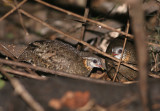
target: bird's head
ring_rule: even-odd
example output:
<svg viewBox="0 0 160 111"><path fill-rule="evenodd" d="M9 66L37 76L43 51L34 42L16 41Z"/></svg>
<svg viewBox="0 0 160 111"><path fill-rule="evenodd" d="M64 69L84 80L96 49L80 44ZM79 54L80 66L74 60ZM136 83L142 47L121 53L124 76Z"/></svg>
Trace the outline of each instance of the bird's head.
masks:
<svg viewBox="0 0 160 111"><path fill-rule="evenodd" d="M102 62L100 58L94 57L83 57L85 67L89 70L91 71L94 67L98 68L102 68L103 70Z"/></svg>
<svg viewBox="0 0 160 111"><path fill-rule="evenodd" d="M112 56L118 59L120 59L122 55L122 53L123 47L121 46L116 46L118 47L113 47L112 50ZM128 61L130 56L126 49L124 49L123 58L122 56L122 61L128 62L126 61Z"/></svg>

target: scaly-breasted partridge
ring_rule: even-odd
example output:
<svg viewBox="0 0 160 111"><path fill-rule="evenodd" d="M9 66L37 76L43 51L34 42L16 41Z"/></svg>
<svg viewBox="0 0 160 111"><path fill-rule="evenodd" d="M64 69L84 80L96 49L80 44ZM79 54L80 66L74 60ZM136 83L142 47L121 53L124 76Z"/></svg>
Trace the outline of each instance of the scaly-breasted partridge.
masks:
<svg viewBox="0 0 160 111"><path fill-rule="evenodd" d="M126 66L122 65L120 65L119 71L117 75L116 80L120 82L131 80L135 80L137 78L138 74L138 72ZM131 41L127 41L124 51L122 59L122 62L125 62L134 66L136 66L137 62L136 64L136 53L134 45ZM112 40L109 45L106 51L106 53L107 53L118 59L120 59L122 54L123 45L124 41L123 39L118 38L113 40ZM106 58L105 61L106 65L107 73L112 80L114 76L115 75L117 66L116 62L108 58Z"/></svg>
<svg viewBox="0 0 160 111"><path fill-rule="evenodd" d="M70 45L59 40L55 40L53 41L36 41L28 45L28 46L24 51L19 57L19 61L25 61L32 64L43 67L51 69L58 71L64 72L72 74L84 76L88 76L91 71L94 67L98 67L98 68L102 67L101 59L95 55L91 53L87 52L79 51L75 48Z"/></svg>

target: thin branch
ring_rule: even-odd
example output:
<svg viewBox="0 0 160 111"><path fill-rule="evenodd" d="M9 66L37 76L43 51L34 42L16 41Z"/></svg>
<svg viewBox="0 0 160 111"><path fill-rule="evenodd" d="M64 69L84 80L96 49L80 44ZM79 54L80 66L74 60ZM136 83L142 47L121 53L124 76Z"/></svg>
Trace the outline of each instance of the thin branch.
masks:
<svg viewBox="0 0 160 111"><path fill-rule="evenodd" d="M96 79L89 78L81 76L70 74L63 72L61 72L57 71L42 67L36 66L31 65L29 64L18 62L12 61L10 60L0 59L0 63L3 64L5 64L17 66L21 67L28 68L35 70L41 71L46 73L50 73L50 74L62 76L71 78L81 80L85 80L91 82L104 84L108 83L109 84L114 84L119 85L121 84L111 83L109 82Z"/></svg>
<svg viewBox="0 0 160 111"><path fill-rule="evenodd" d="M81 30L80 40L84 40L85 34L86 30L85 32L86 28L86 25L83 25L84 24L86 24L86 20L83 20L82 25ZM90 2L89 1L91 0L86 0L86 5L84 15L84 17L88 18L89 11L89 7L88 7ZM77 48L78 50L82 50L83 49L83 45L79 43L78 42Z"/></svg>
<svg viewBox="0 0 160 111"><path fill-rule="evenodd" d="M158 75L150 73L149 75L148 73L149 76L155 78L160 79L160 75Z"/></svg>
<svg viewBox="0 0 160 111"><path fill-rule="evenodd" d="M115 81L117 75L120 67L120 63L121 64L124 52L127 40L127 38L125 38L123 45L122 53L120 58L120 62L119 60L118 64L115 75L114 76L113 81ZM127 34L129 30L129 21L128 19L126 32Z"/></svg>
<svg viewBox="0 0 160 111"><path fill-rule="evenodd" d="M82 24L81 33L80 40L84 40L85 39L86 25L82 25L85 24L86 24L86 20L84 19ZM89 7L90 4L90 0L86 0L86 5L84 15L84 17L88 18L89 10L90 5ZM82 50L80 49L84 49L83 48L82 44L78 44L77 49Z"/></svg>
<svg viewBox="0 0 160 111"><path fill-rule="evenodd" d="M38 76L38 75L29 74L27 73L15 70L6 68L0 68L3 70L8 73L10 73L14 75L17 75L29 78L40 80L46 80L46 78Z"/></svg>
<svg viewBox="0 0 160 111"><path fill-rule="evenodd" d="M137 100L137 95L132 95L131 97L127 97L122 99L122 100L117 103L113 104L107 108L107 111L118 111L116 110L120 111L119 110L121 111L125 110L125 108L133 102ZM120 109L121 109L122 110L120 110Z"/></svg>
<svg viewBox="0 0 160 111"><path fill-rule="evenodd" d="M127 38L125 38L123 45L122 53L120 58L120 62L119 60L117 68L116 71L116 73L114 75L113 82L114 82L118 73L120 67L120 63L121 64L124 52L127 40Z"/></svg>
<svg viewBox="0 0 160 111"><path fill-rule="evenodd" d="M0 18L0 22L10 15L11 14L17 9L22 6L26 1L27 3L27 0L24 0L18 4L17 7L15 7L3 16Z"/></svg>
<svg viewBox="0 0 160 111"><path fill-rule="evenodd" d="M151 69L151 71L155 70L153 71L158 71L158 66L159 64L157 58L158 60L158 54L155 55L153 51L152 54L154 61L154 65Z"/></svg>
<svg viewBox="0 0 160 111"><path fill-rule="evenodd" d="M38 102L33 99L33 98L29 93L19 81L20 80L14 79L16 78L12 78L7 74L9 73L5 72L1 67L0 70L5 77L7 77L7 78L10 82L12 86L15 90L18 95L30 106L33 110L38 111L44 111L44 109Z"/></svg>
<svg viewBox="0 0 160 111"><path fill-rule="evenodd" d="M75 75L62 72L51 70L47 68L36 66L31 65L29 64L17 62L9 60L0 59L0 63L5 64L17 66L21 67L28 68L35 70L41 71L46 73L50 73L50 74L62 76L71 78L81 80L85 80L91 82L105 84L111 84L114 85L112 84L120 85L122 84L111 83L109 82L96 79L88 78L80 76ZM150 74L157 77L158 78L160 78L160 76L156 76L155 74Z"/></svg>
<svg viewBox="0 0 160 111"><path fill-rule="evenodd" d="M21 12L19 10L20 7L16 9L18 10L18 14L20 21L20 23L22 27L23 28L26 35L29 35L28 31L26 30L22 16ZM15 7L13 5L14 9L16 7L17 7L17 0L14 0L15 6Z"/></svg>
<svg viewBox="0 0 160 111"><path fill-rule="evenodd" d="M119 33L128 37L133 38L133 35L120 31L107 25L97 21L87 18L84 17L72 12L66 10L58 7L54 5L49 4L41 0L34 0L42 4L57 10L68 14L69 15L71 15L81 19L84 20L94 23L103 27L107 29L115 32L119 32Z"/></svg>
<svg viewBox="0 0 160 111"><path fill-rule="evenodd" d="M87 18L86 18L75 13L69 11L55 6L47 3L41 0L34 0L36 1L51 8L55 9L62 12L66 13L66 14L74 16L83 20L90 21L88 22L94 23L103 27L107 29L115 32L119 32L120 34L125 35L125 36L133 39L133 35L120 31L107 25L97 21ZM156 46L156 47L160 47L160 44L150 43L152 42L145 42L149 45Z"/></svg>
<svg viewBox="0 0 160 111"><path fill-rule="evenodd" d="M86 6L85 10L84 15L85 18L88 18L89 12L89 10L90 0L87 0ZM82 26L81 35L80 40L84 40L85 33L86 25L83 25ZM86 20L84 18L83 23L84 24L86 23Z"/></svg>
<svg viewBox="0 0 160 111"><path fill-rule="evenodd" d="M156 47L160 47L160 44L156 44L151 42L144 42L147 43L149 45L155 46Z"/></svg>
<svg viewBox="0 0 160 111"><path fill-rule="evenodd" d="M151 98L149 94L149 89L147 81L148 73L147 65L148 63L147 45L145 42L146 41L146 37L144 27L144 13L142 7L142 0L134 0L136 1L132 1L131 6L132 7L131 12L132 23L132 27L135 37L135 41L137 53L138 62L139 72L139 87L141 98L141 99L143 106L143 110L146 111L151 111Z"/></svg>

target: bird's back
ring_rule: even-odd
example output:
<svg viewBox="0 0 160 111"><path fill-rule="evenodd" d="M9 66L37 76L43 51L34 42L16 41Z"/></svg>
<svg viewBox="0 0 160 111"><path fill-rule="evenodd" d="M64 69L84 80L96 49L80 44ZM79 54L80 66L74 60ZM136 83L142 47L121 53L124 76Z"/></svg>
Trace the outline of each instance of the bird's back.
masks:
<svg viewBox="0 0 160 111"><path fill-rule="evenodd" d="M87 75L89 72L84 65L83 60L84 59L80 56L79 55L80 52L76 49L70 45L62 42L58 40L53 40L55 41L37 41L30 44L29 45L22 54L19 58L20 61L25 61L38 66L44 67L55 70L69 73L73 74L82 75Z"/></svg>

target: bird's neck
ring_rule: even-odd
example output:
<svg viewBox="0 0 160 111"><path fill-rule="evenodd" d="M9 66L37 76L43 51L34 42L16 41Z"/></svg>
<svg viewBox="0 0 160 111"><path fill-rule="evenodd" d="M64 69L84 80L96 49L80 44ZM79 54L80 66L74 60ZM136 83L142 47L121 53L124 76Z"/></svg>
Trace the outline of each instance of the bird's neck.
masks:
<svg viewBox="0 0 160 111"><path fill-rule="evenodd" d="M87 70L91 71L92 69L93 68L89 67L87 60L88 59L83 59L84 66L85 66Z"/></svg>

